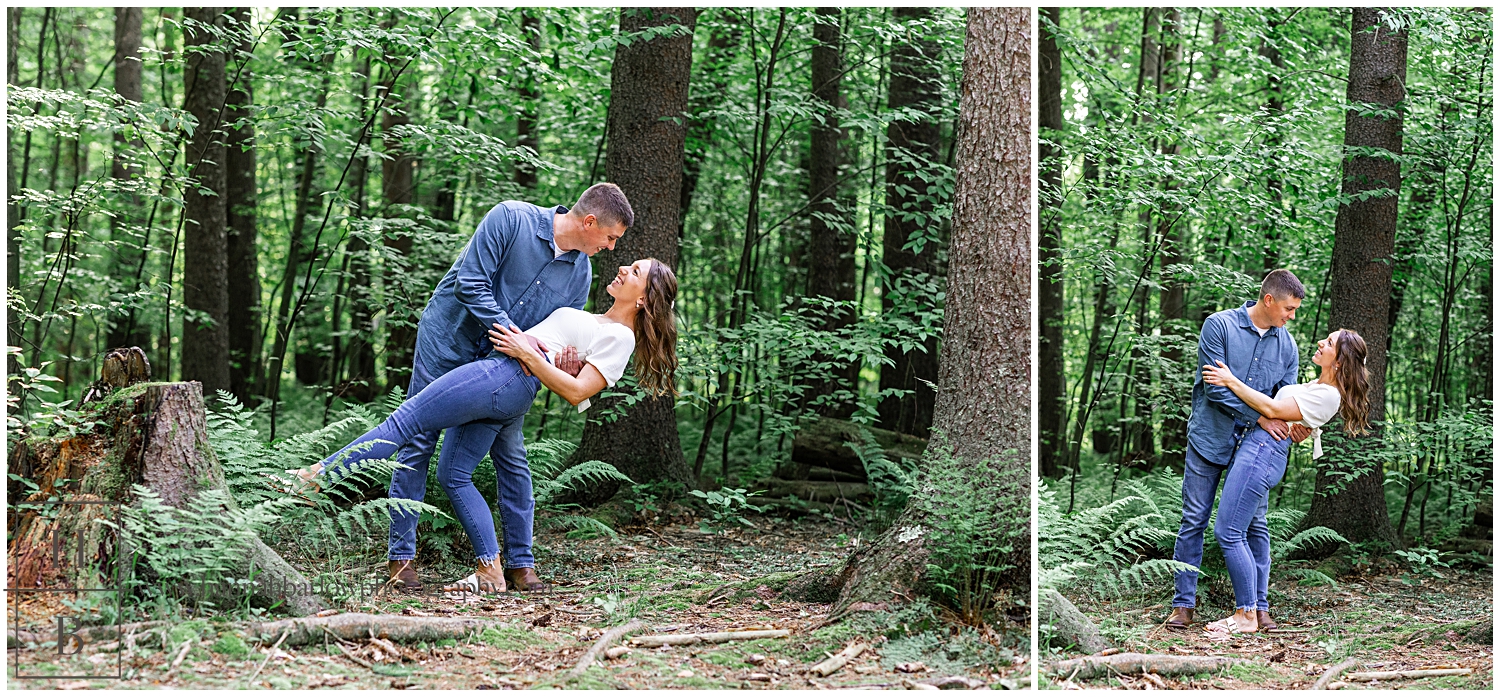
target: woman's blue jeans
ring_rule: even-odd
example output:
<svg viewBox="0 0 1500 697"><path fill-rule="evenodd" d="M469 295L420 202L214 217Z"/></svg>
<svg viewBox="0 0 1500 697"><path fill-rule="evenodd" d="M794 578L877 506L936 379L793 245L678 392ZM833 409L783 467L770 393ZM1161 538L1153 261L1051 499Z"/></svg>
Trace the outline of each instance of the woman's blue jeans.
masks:
<svg viewBox="0 0 1500 697"><path fill-rule="evenodd" d="M458 367L435 380L407 400L383 422L322 462L330 474L359 462L389 458L420 433L446 430L437 474L480 562L489 565L501 555L488 505L473 483L471 475L484 454L497 444L494 423L509 422L525 416L540 386L539 380L525 374L519 361L497 354L489 358ZM534 508L524 449L506 447L509 456L495 461L499 487L519 488L524 483L526 491L499 492L504 522L524 529L506 537L529 542ZM533 567L528 543L524 550L507 549L506 564L509 568Z"/></svg>
<svg viewBox="0 0 1500 697"><path fill-rule="evenodd" d="M1286 472L1290 439L1276 440L1264 429L1255 428L1245 437L1229 467L1220 499L1214 531L1216 539L1224 555L1234 592L1237 610L1264 610L1270 567L1269 541L1253 540L1247 534L1254 520L1263 515L1268 505L1269 491L1280 482Z"/></svg>

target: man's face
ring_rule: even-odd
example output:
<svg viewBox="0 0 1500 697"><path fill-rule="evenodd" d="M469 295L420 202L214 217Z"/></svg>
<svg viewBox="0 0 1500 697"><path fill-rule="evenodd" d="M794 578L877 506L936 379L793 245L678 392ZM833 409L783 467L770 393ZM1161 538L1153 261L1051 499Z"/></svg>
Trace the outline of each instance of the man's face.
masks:
<svg viewBox="0 0 1500 697"><path fill-rule="evenodd" d="M1265 294L1262 299L1262 303L1268 307L1271 326L1282 327L1289 321L1295 318L1296 311L1302 303L1301 299L1291 296L1281 299L1277 299L1271 294Z"/></svg>
<svg viewBox="0 0 1500 697"><path fill-rule="evenodd" d="M585 254L591 256L606 249L613 250L617 241L625 234L625 226L620 224L607 227L601 224L597 217L591 214L584 217L579 234L580 250Z"/></svg>

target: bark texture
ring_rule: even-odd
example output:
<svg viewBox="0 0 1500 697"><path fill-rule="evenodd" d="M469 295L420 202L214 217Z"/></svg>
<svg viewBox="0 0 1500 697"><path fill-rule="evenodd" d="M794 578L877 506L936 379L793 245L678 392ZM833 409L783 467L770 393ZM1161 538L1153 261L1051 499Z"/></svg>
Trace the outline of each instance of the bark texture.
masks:
<svg viewBox="0 0 1500 697"><path fill-rule="evenodd" d="M114 89L122 100L142 102L142 72L141 51L143 9L136 7L117 7L115 11ZM116 278L124 282L126 291L134 291L139 280L147 240L129 229L132 223L136 223L140 205L140 197L132 195L125 199L123 208L110 218L111 240L124 243L115 248L113 267ZM138 323L135 309L131 308L122 316L113 317L106 338L106 348L136 346L150 350L150 334L148 328ZM132 179L140 174L130 166L126 150L142 146L140 139L130 139L122 132L116 132L113 137L115 151L111 167L111 177L120 180Z"/></svg>
<svg viewBox="0 0 1500 697"><path fill-rule="evenodd" d="M941 98L940 76L934 63L939 51L935 41L920 36L912 42L898 42L892 54L888 102L890 110L906 109L926 114L917 120L892 122L887 128L886 207L882 247L883 263L889 270L882 302L884 311L892 311L894 291L901 278L913 278L921 274L940 275L937 260L938 245L928 242L919 253L904 249L912 234L929 226L913 216L932 214L936 202L927 194L927 184L917 176L918 166L908 162L909 156L930 162L939 161L940 127L934 115ZM883 400L878 408L880 427L926 438L932 423L935 395L929 384L936 382L938 371L938 339L925 341L925 351L903 351L898 345L886 348L886 358L893 362L881 369L880 388L911 390L911 395ZM894 10L895 21L905 23L930 19L933 9L900 7Z"/></svg>
<svg viewBox="0 0 1500 697"><path fill-rule="evenodd" d="M943 481L956 481L1000 528L985 533L1016 541L1008 555L994 561L1008 569L997 587L1023 593L1030 579L1029 530L1030 404L1023 396L1030 388L1030 245L1030 114L1031 108L1029 11L1023 8L973 8L969 9L962 84L952 251L958 262L951 268L944 317L944 350L934 413L934 428L946 435L948 458L933 458L930 448L924 480L897 521L879 540L853 555L834 580L841 589L833 614L846 613L859 603L889 602L893 591L908 592L922 587L936 530L949 530L943 518L956 502L943 498ZM996 544L999 539L947 541L949 545Z"/></svg>
<svg viewBox="0 0 1500 697"><path fill-rule="evenodd" d="M1391 292L1391 274L1401 180L1400 166L1390 158L1359 154L1354 148L1382 150L1397 156L1402 153L1402 123L1399 104L1405 99L1407 32L1393 32L1380 22L1381 8L1355 8L1352 12L1350 65L1347 102L1390 109L1392 116L1366 115L1351 107L1346 114L1342 194L1351 198L1338 209L1330 274L1331 296L1330 329L1347 328L1359 332L1366 342L1371 423L1384 419L1388 329L1387 318ZM1328 526L1352 542L1381 541L1398 546L1399 542L1385 506L1382 462L1372 456L1364 464L1368 471L1348 482L1335 494L1328 489L1343 479L1343 474L1326 465L1316 470L1313 500L1303 526ZM1374 445L1381 435L1379 431L1348 443L1355 450ZM1361 201L1352 197L1368 192L1378 192Z"/></svg>
<svg viewBox="0 0 1500 697"><path fill-rule="evenodd" d="M1064 127L1061 98L1061 56L1052 27L1059 27L1060 8L1041 8L1040 45L1038 60L1039 102L1038 106L1039 132L1040 223L1038 257L1038 318L1041 326L1038 343L1038 398L1039 465L1042 476L1055 478L1063 475L1067 459L1065 446L1066 384L1062 325L1064 321L1064 274L1060 255L1061 237L1060 213L1062 172L1065 164L1061 149L1047 141L1057 142Z"/></svg>
<svg viewBox="0 0 1500 697"><path fill-rule="evenodd" d="M591 303L602 311L613 302L605 290L613 268L652 256L675 270L679 255L678 235L686 126L680 116L687 110L692 53L692 36L697 14L695 8L628 8L621 11L620 32L624 34L659 26L682 25L681 33L617 46L612 73L608 123L607 178L621 187L635 212L634 224L612 249L594 255L597 280ZM588 413L580 445L572 457L573 463L599 459L611 464L636 482L673 481L692 487L696 484L680 446L673 397L648 397L628 408L618 420L605 423L600 415L620 408L620 398L597 398ZM619 490L617 481L595 485L584 498L591 503L603 502Z"/></svg>
<svg viewBox="0 0 1500 697"><path fill-rule="evenodd" d="M1109 643L1103 638L1098 629L1071 601L1054 589L1046 588L1038 591L1039 624L1050 627L1050 631L1044 632L1051 638L1050 645L1060 648L1071 648L1075 651L1090 653L1097 653L1110 648Z"/></svg>
<svg viewBox="0 0 1500 697"><path fill-rule="evenodd" d="M840 9L823 7L816 10L811 59L811 79L815 105L820 111L821 120L815 119L810 129L810 231L807 296L849 302L856 298L856 255L858 238L853 219L853 204L840 197L840 179L846 157L844 139L836 109L845 107L841 91L841 77L843 72ZM821 356L816 360L833 364L824 376L810 383L803 399L809 401L840 389L854 390L857 386L859 362L838 360L831 356ZM854 412L852 399L818 408L820 414L845 419ZM852 313L841 312L827 317L818 329L836 331L850 324L854 318Z"/></svg>
<svg viewBox="0 0 1500 697"><path fill-rule="evenodd" d="M27 500L116 501L128 506L134 504L133 485L142 485L156 493L165 504L180 508L207 490L225 488L225 475L208 441L202 387L196 382L180 383L148 383L124 388L92 408L91 416L101 424L96 430L70 437L26 439L16 444L9 461L9 473L38 483L41 487ZM11 587L47 585L59 582L88 583L93 569L109 566L127 555L124 544L114 544L112 535L75 536L66 533L106 516L98 506L70 506L53 521L32 511L11 512L11 528L15 533L9 570ZM327 608L329 603L311 592L307 580L275 552L257 539L230 574L244 579L254 569L261 584L250 600L265 608L281 602L296 614L311 614ZM49 542L61 531L60 539L88 541L83 553L86 565L56 564ZM78 550L72 549L66 559L77 558ZM17 501L17 491L7 492Z"/></svg>
<svg viewBox="0 0 1500 697"><path fill-rule="evenodd" d="M182 329L181 375L184 380L201 382L206 393L229 389L228 277L225 154L222 114L226 96L225 55L221 49L190 52L185 59L186 108L198 122L188 146L186 163L198 186L187 186L184 196L184 307L194 314L184 315ZM185 43L191 47L214 46L215 38L202 24L223 28L226 20L221 8L186 8L186 18L201 24L184 24Z"/></svg>
<svg viewBox="0 0 1500 697"><path fill-rule="evenodd" d="M227 198L226 203L228 280L228 320L230 375L230 390L242 404L248 404L259 373L261 346L261 293L257 255L257 193L255 132L250 108L253 103L250 68L247 64L237 71L228 89L224 120L227 126L225 155ZM247 62L254 47L250 25L250 9L242 7L230 11L231 26L240 38L234 63Z"/></svg>
<svg viewBox="0 0 1500 697"><path fill-rule="evenodd" d="M529 66L524 69L524 74L517 92L520 103L516 118L517 146L528 148L533 152L539 152L539 140L536 131L540 94L536 87L536 79L533 71ZM536 10L522 9L520 17L521 31L531 51L535 54L540 54L541 23ZM537 184L536 167L524 162L518 162L515 166L514 180L517 186L524 191L532 190Z"/></svg>
<svg viewBox="0 0 1500 697"><path fill-rule="evenodd" d="M384 217L401 217L395 207L413 203L415 165L416 159L404 151L400 137L392 131L410 122L404 95L408 90L409 80L402 80L394 85L389 81L382 87L386 92L396 92L390 96L382 121L385 154L389 159L382 159L382 192L387 210ZM398 385L406 386L409 382L416 337L415 316L407 322L392 322L386 340L385 351L385 377L388 388ZM386 236L385 245L407 258L413 250L413 240L408 234ZM387 285L398 282L395 278L399 271L388 271ZM388 56L387 60L399 66L405 57Z"/></svg>

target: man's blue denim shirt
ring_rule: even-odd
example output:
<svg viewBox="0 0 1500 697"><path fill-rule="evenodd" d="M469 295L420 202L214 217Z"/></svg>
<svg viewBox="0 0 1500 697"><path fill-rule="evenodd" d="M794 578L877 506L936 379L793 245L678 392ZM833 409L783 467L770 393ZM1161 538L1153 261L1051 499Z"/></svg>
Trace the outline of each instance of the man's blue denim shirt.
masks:
<svg viewBox="0 0 1500 697"><path fill-rule="evenodd" d="M567 206L545 208L519 201L507 201L492 207L434 292L420 319L416 350L423 363L442 372L490 355L494 348L486 336L493 323L525 329L535 325L562 306L583 309L593 277L588 256L576 250L553 256L553 214L568 212Z"/></svg>
<svg viewBox="0 0 1500 697"><path fill-rule="evenodd" d="M1298 378L1299 356L1295 342L1285 327L1272 327L1261 337L1247 313L1257 303L1250 301L1240 307L1215 313L1206 320L1200 333L1192 394L1192 409L1188 424L1188 443L1206 461L1227 467L1235 445L1234 430L1236 426L1254 427L1260 415L1225 387L1207 384L1203 379L1202 367L1222 360L1233 374L1254 389L1273 397L1281 387L1296 383Z"/></svg>

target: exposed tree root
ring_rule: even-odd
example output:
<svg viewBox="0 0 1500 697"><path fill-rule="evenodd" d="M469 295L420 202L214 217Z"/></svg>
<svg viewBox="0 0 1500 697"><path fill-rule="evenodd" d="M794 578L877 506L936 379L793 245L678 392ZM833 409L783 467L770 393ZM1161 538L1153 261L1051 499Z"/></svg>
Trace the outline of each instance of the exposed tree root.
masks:
<svg viewBox="0 0 1500 697"><path fill-rule="evenodd" d="M1041 589L1038 594L1039 621L1051 627L1051 644L1064 647L1072 646L1083 652L1095 654L1110 648L1093 623L1070 601L1058 591L1051 589Z"/></svg>

